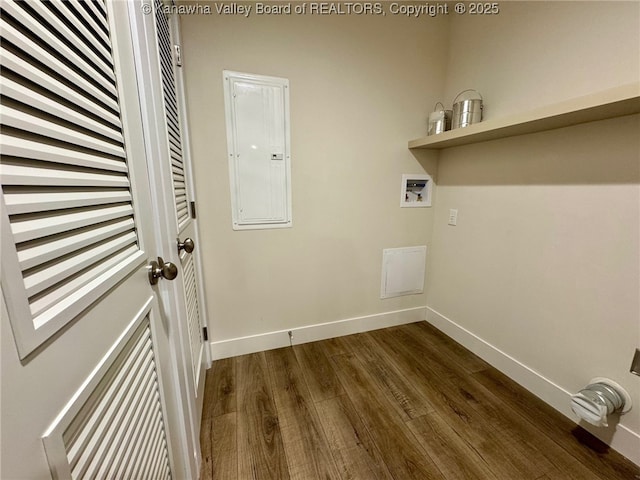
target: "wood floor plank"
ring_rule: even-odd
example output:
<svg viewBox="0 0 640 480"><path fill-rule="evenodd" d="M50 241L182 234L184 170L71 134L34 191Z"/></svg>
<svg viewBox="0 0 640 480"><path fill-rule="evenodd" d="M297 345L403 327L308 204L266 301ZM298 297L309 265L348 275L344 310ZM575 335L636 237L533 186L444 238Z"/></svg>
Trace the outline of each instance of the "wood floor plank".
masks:
<svg viewBox="0 0 640 480"><path fill-rule="evenodd" d="M323 347L323 342L314 342L297 345L294 348L296 357L307 373L306 378L307 384L314 401L317 402L338 396L344 393L341 385L331 365Z"/></svg>
<svg viewBox="0 0 640 480"><path fill-rule="evenodd" d="M458 365L467 373L472 373L491 368L489 364L455 341L425 321L405 325L400 327L409 333L418 337L427 345L432 348L437 350L441 355L453 364Z"/></svg>
<svg viewBox="0 0 640 480"><path fill-rule="evenodd" d="M280 427L291 478L295 480L341 480L337 470L318 417L311 394L309 392L302 371L292 348L282 348L265 352L272 385L272 389L280 423Z"/></svg>
<svg viewBox="0 0 640 480"><path fill-rule="evenodd" d="M420 443L434 461L447 480L498 480L484 459L474 450L472 446L455 432L436 412L433 412L412 420L407 423Z"/></svg>
<svg viewBox="0 0 640 480"><path fill-rule="evenodd" d="M343 479L358 480L393 480L375 443L357 413L350 399L345 394L316 404L322 425L339 472Z"/></svg>
<svg viewBox="0 0 640 480"><path fill-rule="evenodd" d="M200 480L212 480L214 475L213 466L213 451L212 424L211 417L205 418L209 398L205 396L203 410L203 418L201 422L200 437L200 444L202 460L200 470Z"/></svg>
<svg viewBox="0 0 640 480"><path fill-rule="evenodd" d="M378 385L391 404L405 421L425 415L433 410L426 399L418 393L410 381L403 376L400 371L396 368L381 355L379 347L368 334L358 334L347 337L348 344L352 352L357 356L361 363Z"/></svg>
<svg viewBox="0 0 640 480"><path fill-rule="evenodd" d="M367 429L378 446L385 464L395 479L412 480L444 479L435 465L423 449L417 446L415 438L408 428L399 417L390 411L389 405L383 402L384 398L373 380L364 369L358 359L352 354L346 354L332 357L332 361L343 386Z"/></svg>
<svg viewBox="0 0 640 480"><path fill-rule="evenodd" d="M336 355L343 355L341 354L349 353L349 349L345 341L349 336L343 337L337 337L324 340L320 342L326 356L329 358Z"/></svg>
<svg viewBox="0 0 640 480"><path fill-rule="evenodd" d="M512 444L511 450L529 458L530 464L535 465L537 471L532 473L546 473L552 474L557 471L562 472L565 480L598 480L598 477L573 458L557 451L551 440L510 406L505 404L489 390L480 385L473 377L465 374L451 373L450 364L444 365L442 361L432 361L430 365L439 378L444 379L442 384L449 384L460 392L472 408L491 424L500 435L498 441ZM414 359L418 359L423 352L422 343L404 328L393 333L413 355Z"/></svg>
<svg viewBox="0 0 640 480"><path fill-rule="evenodd" d="M210 416L213 417L229 413L236 412L235 369L235 362L233 358L227 358L212 362L211 368L207 370L205 384L205 390L204 397L211 401L207 408L203 410L203 417L206 418Z"/></svg>
<svg viewBox="0 0 640 480"><path fill-rule="evenodd" d="M267 382L268 374L264 352L236 357L237 393L238 410L237 415L238 472L240 480L286 480L290 478L282 441L278 418L271 390Z"/></svg>
<svg viewBox="0 0 640 480"><path fill-rule="evenodd" d="M236 438L237 427L236 416L235 412L209 418L203 425L201 432L202 463L201 468L200 480L238 480L238 462Z"/></svg>
<svg viewBox="0 0 640 480"><path fill-rule="evenodd" d="M472 375L474 379L499 396L503 403L509 405L530 421L538 429L560 446L582 464L590 469L603 480L618 478L627 478L631 479L640 478L640 466L634 465L588 432L561 415L550 406L501 373L494 369L489 369Z"/></svg>
<svg viewBox="0 0 640 480"><path fill-rule="evenodd" d="M487 417L484 410L490 410L492 405L481 405L469 390L451 380L456 378L455 372L449 371L428 351L411 337L396 329L392 329L383 335L379 331L369 332L377 343L391 355L390 361L399 362L404 371L413 372L416 385L427 398L436 411L453 427L456 432L473 446L486 460L498 477L507 478L535 478L552 469L553 465L532 445L528 443L530 439L518 437L517 433L496 428L501 420Z"/></svg>

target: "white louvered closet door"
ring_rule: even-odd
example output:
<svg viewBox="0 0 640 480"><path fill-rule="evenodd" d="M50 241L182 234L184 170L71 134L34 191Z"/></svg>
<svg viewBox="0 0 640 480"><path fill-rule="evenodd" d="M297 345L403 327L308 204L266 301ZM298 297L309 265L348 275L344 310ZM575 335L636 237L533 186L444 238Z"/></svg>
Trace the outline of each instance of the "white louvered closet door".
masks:
<svg viewBox="0 0 640 480"><path fill-rule="evenodd" d="M196 240L196 220L195 201L192 205L191 190L191 172L188 163L188 156L184 154L181 123L184 119L179 113L178 95L183 92L178 91L177 73L174 67L175 61L173 45L167 16L161 13L160 9L156 9L156 24L162 79L162 89L167 132L171 161L173 194L175 201L176 227L176 237L182 240L189 238ZM183 250L179 253L182 266L187 318L187 329L191 366L195 383L194 390L196 395L203 392L205 370L203 366L204 360L204 342L202 326L201 309L198 293L198 277L194 260L198 252L188 253ZM202 408L201 394L197 400L200 412ZM161 0L155 0L157 6Z"/></svg>
<svg viewBox="0 0 640 480"><path fill-rule="evenodd" d="M141 99L148 158L154 159L150 167L153 201L159 214L154 218L157 243L164 258L178 264L179 274L175 281L161 285L159 299L163 310L167 316L172 345L182 369L178 379L181 385L181 401L190 414L183 425L187 442L185 456L189 470L197 476L200 465L200 430L206 368L205 344L202 327L206 315L199 275L198 236L196 220L192 214L193 191L190 184L189 146L186 137L184 104L181 100L181 71L175 64L174 49L178 26L176 17L171 15L171 3L158 0L144 0L131 6L131 28L135 41L136 72L141 90ZM196 248L191 253L179 248L177 243L192 239Z"/></svg>
<svg viewBox="0 0 640 480"><path fill-rule="evenodd" d="M131 37L125 2L54 0L48 2L1 0L1 137L0 141L2 194L2 322L3 458L2 473L5 478L128 478L161 479L184 476L178 426L184 421L175 401L169 338L160 317L156 295L149 283L147 263L158 254L151 223L153 215Z"/></svg>

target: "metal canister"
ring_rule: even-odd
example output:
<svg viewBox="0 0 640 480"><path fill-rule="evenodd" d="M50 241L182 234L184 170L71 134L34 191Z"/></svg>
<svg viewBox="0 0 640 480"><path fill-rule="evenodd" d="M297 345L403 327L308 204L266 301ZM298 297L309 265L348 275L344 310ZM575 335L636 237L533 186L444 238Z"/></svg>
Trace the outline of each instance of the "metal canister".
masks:
<svg viewBox="0 0 640 480"><path fill-rule="evenodd" d="M468 89L459 93L455 98L453 104L453 129L465 127L473 124L478 123L482 120L483 100L482 95L477 91L473 89ZM457 101L460 96L468 92L474 92L481 98L470 98Z"/></svg>
<svg viewBox="0 0 640 480"><path fill-rule="evenodd" d="M427 134L430 136L431 135L439 134L451 129L452 110L444 110L444 105L438 101L434 107L434 111L429 114L428 125L428 130ZM438 109L438 105L440 105L441 109Z"/></svg>

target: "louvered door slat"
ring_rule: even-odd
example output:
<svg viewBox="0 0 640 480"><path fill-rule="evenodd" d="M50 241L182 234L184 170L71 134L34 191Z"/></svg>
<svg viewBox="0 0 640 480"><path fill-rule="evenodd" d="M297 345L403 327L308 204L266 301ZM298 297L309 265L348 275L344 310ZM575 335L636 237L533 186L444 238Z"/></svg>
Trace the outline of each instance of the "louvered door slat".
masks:
<svg viewBox="0 0 640 480"><path fill-rule="evenodd" d="M138 467L134 472L134 478L153 478L150 473L150 471L153 466L154 457L157 455L160 450L161 446L160 441L160 432L159 430L154 432L154 436L152 441L149 445L149 448L141 459L140 463ZM156 426L157 429L160 426Z"/></svg>
<svg viewBox="0 0 640 480"><path fill-rule="evenodd" d="M74 468L83 456L88 457L87 449L95 442L94 438L98 435L99 421L104 418L107 408L111 405L120 385L127 377L127 372L131 372L135 365L138 369L144 357L146 338L137 337L129 341L128 352L119 356L111 367L112 377L105 377L92 396L93 401L89 400L85 405L82 410L76 417L75 422L85 424L85 428L76 428L68 429L63 436L70 465Z"/></svg>
<svg viewBox="0 0 640 480"><path fill-rule="evenodd" d="M96 225L116 219L133 216L133 209L131 205L119 205L115 206L109 206L93 209L82 209L67 211L57 212L53 215L47 212L47 214L23 219L17 219L11 223L11 229L14 239L19 243L33 240L57 234L68 232L72 234L74 230L89 226ZM17 249L21 249L20 244Z"/></svg>
<svg viewBox="0 0 640 480"><path fill-rule="evenodd" d="M91 187L110 187L129 188L130 184L126 175L109 172L98 173L59 168L53 168L45 163L24 161L13 164L8 160L0 166L0 177L3 185L56 186Z"/></svg>
<svg viewBox="0 0 640 480"><path fill-rule="evenodd" d="M100 3L94 0L85 0L83 3L86 9L91 11L91 12L95 17L99 18L102 16L101 12L98 8L98 4Z"/></svg>
<svg viewBox="0 0 640 480"><path fill-rule="evenodd" d="M67 308L71 308L75 302L81 299L86 293L81 288L86 287L89 292L93 286L97 286L95 281L101 278L113 269L119 270L132 265L129 260L139 251L137 246L132 246L117 252L111 257L93 265L91 269L84 271L72 278L67 279L62 283L45 291L40 295L30 299L30 306L31 312L34 317L34 327L39 328Z"/></svg>
<svg viewBox="0 0 640 480"><path fill-rule="evenodd" d="M102 119L120 129L121 127L120 119L112 111L97 103L91 100L91 98L83 95L63 83L46 72L31 64L26 62L16 55L4 48L0 48L0 62L3 67L18 74L28 82L32 82L36 86L40 86L57 95L63 99Z"/></svg>
<svg viewBox="0 0 640 480"><path fill-rule="evenodd" d="M173 61L171 43L168 21L163 11L163 3L159 0L154 0L157 38L160 60L165 116L173 175L173 183L177 221L179 231L189 219L188 204L188 197L181 184L177 186L176 182L184 182L184 163L182 155L182 142L180 132L180 122L178 112L178 105L176 97L176 87L173 66Z"/></svg>
<svg viewBox="0 0 640 480"><path fill-rule="evenodd" d="M186 205L178 210L177 211L177 217L181 223L183 223L188 219L189 215L188 207Z"/></svg>
<svg viewBox="0 0 640 480"><path fill-rule="evenodd" d="M154 372L152 363L142 368L133 382L125 392L125 397L120 405L117 406L117 410L113 414L107 431L103 433L101 442L95 456L98 461L94 461L88 471L89 477L106 478L105 473L114 463L118 458L118 454L121 448L121 441L126 432L126 427L132 419L133 409L144 393L144 387L153 381Z"/></svg>
<svg viewBox="0 0 640 480"><path fill-rule="evenodd" d="M170 154L172 169L174 172L178 172L182 174L184 173L184 164L183 159L181 153L177 149L179 148L170 142Z"/></svg>
<svg viewBox="0 0 640 480"><path fill-rule="evenodd" d="M168 100L166 108L167 110L167 125L168 131L170 135L170 140L174 141L177 146L180 147L180 128L178 122L177 109L176 111L177 105L173 103L177 100L171 94L167 94L167 98ZM168 82L163 82L163 87L171 88L172 83ZM172 67L169 64L167 67L168 68Z"/></svg>
<svg viewBox="0 0 640 480"><path fill-rule="evenodd" d="M122 472L118 472L116 478L134 478L132 475L135 468L138 466L141 456L144 455L145 450L151 442L151 438L156 419L156 414L155 410L150 410L148 405L153 405L154 402L158 400L156 395L154 394L151 398L148 404L145 404L144 417L142 422L138 430L134 445L132 449Z"/></svg>
<svg viewBox="0 0 640 480"><path fill-rule="evenodd" d="M0 121L4 125L27 131L31 133L73 144L77 146L89 149L98 150L110 155L125 158L124 149L122 145L114 145L114 144L71 128L65 127L54 122L24 112L4 104L0 116Z"/></svg>
<svg viewBox="0 0 640 480"><path fill-rule="evenodd" d="M172 166L172 173L174 178L179 178L180 181L184 181L184 171L182 167L175 158L172 157L172 161L174 161L174 163Z"/></svg>
<svg viewBox="0 0 640 480"><path fill-rule="evenodd" d="M144 478L149 478L158 479L158 471L162 465L159 460L165 455L164 446L161 441L158 441L155 451L150 458L149 462L144 471Z"/></svg>
<svg viewBox="0 0 640 480"><path fill-rule="evenodd" d="M71 278L88 267L99 263L108 257L120 251L126 247L134 245L136 241L136 235L133 231L123 235L119 235L112 239L69 257L64 260L55 262L50 266L42 269L38 269L33 273L26 271L24 277L25 287L29 298L60 282Z"/></svg>
<svg viewBox="0 0 640 480"><path fill-rule="evenodd" d="M72 5L81 18L86 22L91 29L92 33L98 38L106 45L110 44L108 36L105 30L106 30L104 22L97 23L85 9L82 4L84 3L77 0L68 0L68 3Z"/></svg>
<svg viewBox="0 0 640 480"><path fill-rule="evenodd" d="M170 135L170 139L177 145L180 146L180 131L179 126L177 123L177 116L176 105L174 105L175 99L169 95L168 97L170 101L167 105L168 113L168 130Z"/></svg>
<svg viewBox="0 0 640 480"><path fill-rule="evenodd" d="M136 345L126 362L121 366L116 376L104 391L96 408L83 418L85 428L79 430L80 434L76 436L74 443L69 443L67 451L70 466L75 474L79 477L83 477L91 468L95 468L95 459L101 459L100 450L113 434L112 425L112 417L119 412L122 403L122 399L135 379L136 375L147 366L151 356L146 338L141 345ZM76 433L72 429L71 433Z"/></svg>
<svg viewBox="0 0 640 480"><path fill-rule="evenodd" d="M87 443L80 456L72 457L72 452L69 452L70 464L75 475L81 478L95 478L102 464L111 460L107 453L108 447L113 443L115 434L119 433L115 420L125 407L124 398L133 387L136 379L126 376L122 385L114 383L109 393L112 397L102 417L95 419L99 421L91 435L83 438ZM135 375L139 374L139 369L143 369L143 374L154 367L145 363L150 357L150 353L144 352L138 359L129 373Z"/></svg>
<svg viewBox="0 0 640 480"><path fill-rule="evenodd" d="M174 173L178 172L182 174L184 173L184 164L182 156L179 150L179 147L175 146L172 142L169 142L170 150L169 154L170 154L171 163L172 171Z"/></svg>
<svg viewBox="0 0 640 480"><path fill-rule="evenodd" d="M153 405L157 398L157 392L154 387L150 394L144 397L139 414L134 425L130 425L128 429L130 439L122 460L117 466L112 478L131 478L130 472L135 464L135 457L142 449L144 440L148 438L150 426L153 420L155 414L155 410L149 408L149 405Z"/></svg>
<svg viewBox="0 0 640 480"><path fill-rule="evenodd" d="M88 29L80 22L75 22L71 25L63 23L60 18L68 19L73 17L73 13L69 9L65 2L43 2L36 0L26 0L26 3L39 14L62 35L66 38L71 39L75 47L80 49L85 55L96 63L105 68L105 72L110 79L113 74L113 64L111 60L111 51L106 48L102 43L98 42Z"/></svg>
<svg viewBox="0 0 640 480"><path fill-rule="evenodd" d="M57 146L4 134L0 136L0 153L4 156L9 156L28 159L46 161L81 167L121 172L127 172L127 166L124 161L107 157L103 157L95 153L87 153L75 150L67 147Z"/></svg>
<svg viewBox="0 0 640 480"><path fill-rule="evenodd" d="M119 448L112 462L110 462L109 469L104 472L103 478L123 478L118 472L122 465L126 463L128 453L132 450L134 437L135 432L143 426L141 420L144 414L143 408L150 403L150 399L156 392L154 384L150 381L140 398L134 405L132 412L132 418L130 422L124 426L123 430L124 434L119 444Z"/></svg>
<svg viewBox="0 0 640 480"><path fill-rule="evenodd" d="M177 171L175 172L174 173L174 186L177 194L179 190L185 190L186 186L185 176L184 176L183 172Z"/></svg>
<svg viewBox="0 0 640 480"><path fill-rule="evenodd" d="M189 255L184 266L183 276L185 280L185 293L187 305L187 320L192 367L194 375L194 378L198 378L200 363L200 351L202 347L200 323L200 314L198 305L197 292L195 273L195 268L193 256Z"/></svg>
<svg viewBox="0 0 640 480"><path fill-rule="evenodd" d="M167 103L167 107L169 114L168 120L172 130L174 137L179 137L180 133L178 122L177 101L175 95L173 91L167 91L167 97L169 101ZM174 79L167 77L165 80L167 89L171 89L174 84ZM168 60L165 65L166 69L172 68L172 63Z"/></svg>
<svg viewBox="0 0 640 480"><path fill-rule="evenodd" d="M167 105L168 115L168 130L171 138L173 142L174 141L176 145L181 145L181 139L180 128L178 122L177 102L174 96L169 95L168 97L169 101ZM171 84L167 84L167 88L171 88Z"/></svg>
<svg viewBox="0 0 640 480"><path fill-rule="evenodd" d="M62 235L54 240L47 238L24 244L18 252L18 257L22 270L30 269L90 245L99 243L103 240L117 236L125 232L134 232L135 225L132 218L129 217L111 222L98 224L96 227L86 227L81 231L76 231Z"/></svg>
<svg viewBox="0 0 640 480"><path fill-rule="evenodd" d="M61 439L73 479L88 478L111 479L119 478L146 479L158 478L147 474L154 472L166 472L169 466L163 416L160 400L156 363L148 316L134 330L106 371L61 432Z"/></svg>
<svg viewBox="0 0 640 480"><path fill-rule="evenodd" d="M65 78L72 82L75 86L111 108L115 111L119 109L115 100L83 77L70 68L64 63L52 55L39 45L4 21L0 21L2 37L19 47L30 56L34 58L45 66L56 72L65 72Z"/></svg>
<svg viewBox="0 0 640 480"><path fill-rule="evenodd" d="M104 19L106 19L106 11L104 3L101 1L94 1L95 4L97 8L101 14Z"/></svg>
<svg viewBox="0 0 640 480"><path fill-rule="evenodd" d="M152 422L149 427L149 432L137 454L132 465L130 477L127 475L128 478L143 478L140 473L146 459L148 459L151 453L158 443L159 436L161 436L162 427L161 422L159 417L154 415Z"/></svg>
<svg viewBox="0 0 640 480"><path fill-rule="evenodd" d="M0 90L4 96L15 100L47 113L64 121L69 122L86 129L113 140L119 141L121 138L120 132L113 129L53 100L37 92L28 89L10 79L0 77Z"/></svg>
<svg viewBox="0 0 640 480"><path fill-rule="evenodd" d="M8 211L10 215L64 209L94 205L99 205L119 203L131 203L131 195L129 190L95 191L90 190L77 192L72 190L63 191L54 193L33 193L28 191L24 193L16 193L13 186L5 188L5 200Z"/></svg>
<svg viewBox="0 0 640 480"><path fill-rule="evenodd" d="M181 163L181 157L179 147L177 147L171 140L169 143L170 150L170 154L172 158L172 165L175 160L174 161L174 157L178 159L177 162Z"/></svg>
<svg viewBox="0 0 640 480"><path fill-rule="evenodd" d="M150 472L157 470L157 468L163 464L162 458L166 456L166 452L165 443L161 432L156 440L156 444L153 455L151 456L149 461L147 465L146 471ZM151 473L150 473L144 478L157 478Z"/></svg>
<svg viewBox="0 0 640 480"><path fill-rule="evenodd" d="M115 96L116 92L114 86L115 79L113 68L106 65L85 45L81 43L77 43L83 51L83 54L90 59L92 63L87 62L84 58L79 55L56 35L49 24L43 24L31 16L23 7L28 4L22 2L20 8L17 3L7 2L2 6L9 14L15 17L20 17L25 27L40 38L45 41L49 48L53 49L69 61L73 63L76 68L83 69L89 74L94 71L97 74L91 76L100 86L110 93ZM73 35L68 28L63 27L61 32L57 34L66 39L73 38Z"/></svg>

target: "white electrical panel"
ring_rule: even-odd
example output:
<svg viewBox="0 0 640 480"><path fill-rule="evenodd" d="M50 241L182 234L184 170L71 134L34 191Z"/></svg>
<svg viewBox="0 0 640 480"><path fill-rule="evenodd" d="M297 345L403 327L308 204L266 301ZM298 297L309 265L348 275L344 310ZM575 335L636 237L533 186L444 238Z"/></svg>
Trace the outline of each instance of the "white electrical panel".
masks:
<svg viewBox="0 0 640 480"><path fill-rule="evenodd" d="M289 83L287 79L224 71L225 106L231 191L232 221L234 230L290 227L292 223L289 115Z"/></svg>
<svg viewBox="0 0 640 480"><path fill-rule="evenodd" d="M427 174L402 174L401 193L400 207L431 207L431 195L433 183L431 176Z"/></svg>

